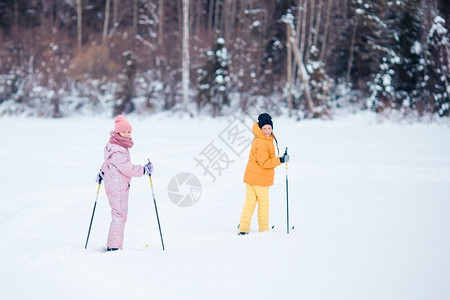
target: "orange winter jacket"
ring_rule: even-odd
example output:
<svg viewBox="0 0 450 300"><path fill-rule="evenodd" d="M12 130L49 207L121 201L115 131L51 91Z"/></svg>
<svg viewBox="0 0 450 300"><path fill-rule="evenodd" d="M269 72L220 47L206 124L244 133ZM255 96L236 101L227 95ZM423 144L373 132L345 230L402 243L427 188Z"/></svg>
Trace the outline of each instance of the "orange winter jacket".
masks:
<svg viewBox="0 0 450 300"><path fill-rule="evenodd" d="M252 131L255 137L252 144L249 156L249 160L247 164L244 176L244 182L248 184L263 186L269 186L273 185L274 175L274 168L280 165L280 159L275 154L275 149L272 136L266 137L259 127L257 122L255 122Z"/></svg>

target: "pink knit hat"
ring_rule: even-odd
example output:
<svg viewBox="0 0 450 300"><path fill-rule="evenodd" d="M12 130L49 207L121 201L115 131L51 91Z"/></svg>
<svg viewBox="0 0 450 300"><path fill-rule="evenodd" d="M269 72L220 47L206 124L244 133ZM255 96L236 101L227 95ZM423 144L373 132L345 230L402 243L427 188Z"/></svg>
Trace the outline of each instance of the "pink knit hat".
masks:
<svg viewBox="0 0 450 300"><path fill-rule="evenodd" d="M117 115L114 120L115 124L114 128L114 132L118 133L124 130L132 132L132 128L130 124L127 119L123 116L121 115Z"/></svg>

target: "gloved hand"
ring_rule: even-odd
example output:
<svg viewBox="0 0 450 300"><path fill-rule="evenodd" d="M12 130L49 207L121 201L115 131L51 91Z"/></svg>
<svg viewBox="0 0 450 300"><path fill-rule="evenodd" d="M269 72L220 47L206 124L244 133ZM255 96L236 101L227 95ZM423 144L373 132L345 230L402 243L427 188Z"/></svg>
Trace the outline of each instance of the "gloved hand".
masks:
<svg viewBox="0 0 450 300"><path fill-rule="evenodd" d="M281 163L289 162L289 155L285 153L285 154L282 155L284 156L279 157Z"/></svg>
<svg viewBox="0 0 450 300"><path fill-rule="evenodd" d="M153 168L153 164L149 161L148 163L144 165L144 173L145 175L149 175L150 176L152 172Z"/></svg>
<svg viewBox="0 0 450 300"><path fill-rule="evenodd" d="M95 181L99 184L101 184L102 181L104 177L104 172L101 170L100 170L96 177Z"/></svg>

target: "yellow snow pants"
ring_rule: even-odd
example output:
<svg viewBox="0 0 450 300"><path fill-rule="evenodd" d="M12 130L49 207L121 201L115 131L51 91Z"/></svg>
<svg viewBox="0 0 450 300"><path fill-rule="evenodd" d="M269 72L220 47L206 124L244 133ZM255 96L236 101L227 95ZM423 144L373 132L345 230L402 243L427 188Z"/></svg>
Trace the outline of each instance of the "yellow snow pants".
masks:
<svg viewBox="0 0 450 300"><path fill-rule="evenodd" d="M248 233L250 229L251 220L257 201L258 203L258 214L259 232L263 232L269 230L269 186L260 186L247 184L246 191L246 197L240 220L239 231Z"/></svg>

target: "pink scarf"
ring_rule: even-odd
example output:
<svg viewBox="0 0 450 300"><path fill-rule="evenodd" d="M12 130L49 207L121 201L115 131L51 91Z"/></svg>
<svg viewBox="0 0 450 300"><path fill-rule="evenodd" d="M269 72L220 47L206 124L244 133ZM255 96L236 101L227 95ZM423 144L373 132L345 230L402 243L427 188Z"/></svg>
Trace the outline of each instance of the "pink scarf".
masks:
<svg viewBox="0 0 450 300"><path fill-rule="evenodd" d="M117 133L113 131L111 131L111 137L109 142L113 144L115 144L121 146L125 148L132 148L134 144L134 143L131 138L125 138L121 136Z"/></svg>

